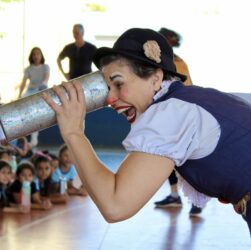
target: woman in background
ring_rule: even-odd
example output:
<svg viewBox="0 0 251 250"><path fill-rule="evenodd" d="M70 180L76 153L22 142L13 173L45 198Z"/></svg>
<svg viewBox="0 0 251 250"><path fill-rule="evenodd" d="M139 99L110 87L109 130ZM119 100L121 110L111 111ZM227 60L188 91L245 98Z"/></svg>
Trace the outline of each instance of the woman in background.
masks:
<svg viewBox="0 0 251 250"><path fill-rule="evenodd" d="M31 51L29 57L29 61L30 65L24 70L24 75L20 86L18 98L23 97L25 97L34 94L47 88L48 86L48 82L50 73L50 69L48 65L46 64L45 63L45 59L43 55L42 50L38 47L34 47ZM33 147L37 146L38 142L38 132L34 132L31 136L31 138L30 142ZM27 84L27 82L29 82L27 90L23 93L24 90Z"/></svg>

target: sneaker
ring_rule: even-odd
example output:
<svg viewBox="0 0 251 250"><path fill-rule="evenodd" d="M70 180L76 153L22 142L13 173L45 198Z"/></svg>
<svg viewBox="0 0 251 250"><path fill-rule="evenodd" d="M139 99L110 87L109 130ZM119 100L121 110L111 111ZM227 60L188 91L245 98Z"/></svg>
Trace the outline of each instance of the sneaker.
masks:
<svg viewBox="0 0 251 250"><path fill-rule="evenodd" d="M177 198L170 195L168 196L164 199L160 201L155 202L153 203L157 206L155 207L181 207L182 205L181 199L182 198L178 197Z"/></svg>
<svg viewBox="0 0 251 250"><path fill-rule="evenodd" d="M195 217L200 216L198 215L202 212L202 208L200 208L194 205L193 204L189 213L190 217Z"/></svg>

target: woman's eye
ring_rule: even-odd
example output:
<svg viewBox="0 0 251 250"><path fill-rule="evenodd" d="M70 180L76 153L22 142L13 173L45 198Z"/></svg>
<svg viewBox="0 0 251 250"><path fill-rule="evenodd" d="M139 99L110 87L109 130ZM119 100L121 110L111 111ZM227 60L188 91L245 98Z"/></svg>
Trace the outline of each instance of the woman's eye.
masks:
<svg viewBox="0 0 251 250"><path fill-rule="evenodd" d="M115 84L116 88L120 89L122 85L122 83L117 83Z"/></svg>

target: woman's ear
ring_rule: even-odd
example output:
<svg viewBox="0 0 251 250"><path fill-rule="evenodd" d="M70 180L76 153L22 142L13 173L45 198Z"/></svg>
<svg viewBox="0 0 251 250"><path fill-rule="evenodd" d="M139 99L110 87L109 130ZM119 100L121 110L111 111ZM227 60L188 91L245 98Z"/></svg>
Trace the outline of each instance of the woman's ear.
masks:
<svg viewBox="0 0 251 250"><path fill-rule="evenodd" d="M153 78L154 90L157 91L161 88L161 85L163 81L164 74L162 69L156 69L156 71L153 76Z"/></svg>

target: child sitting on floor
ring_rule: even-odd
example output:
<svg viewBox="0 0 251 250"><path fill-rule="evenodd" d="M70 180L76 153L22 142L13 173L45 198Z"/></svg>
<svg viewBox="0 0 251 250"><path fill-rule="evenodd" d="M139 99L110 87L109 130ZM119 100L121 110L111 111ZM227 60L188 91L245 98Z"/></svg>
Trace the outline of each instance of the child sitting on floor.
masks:
<svg viewBox="0 0 251 250"><path fill-rule="evenodd" d="M8 189L9 198L11 203L17 204L21 204L22 184L25 180L26 181L30 183L31 191L31 209L42 209L46 210L50 208L51 208L51 203L48 199L46 200L42 200L39 192L34 181L35 172L32 163L28 162L24 162L20 164L19 163L16 173L16 180L12 183Z"/></svg>
<svg viewBox="0 0 251 250"><path fill-rule="evenodd" d="M11 166L8 162L4 160L0 160L0 207L3 212L12 212L16 213L21 212L23 213L28 212L23 206L19 205L15 205L11 207L10 206L8 196L6 191L8 187L10 184L12 176L11 167Z"/></svg>
<svg viewBox="0 0 251 250"><path fill-rule="evenodd" d="M0 146L0 159L2 160L6 160L4 161L9 162L11 161L11 157L12 153L10 149L8 147Z"/></svg>
<svg viewBox="0 0 251 250"><path fill-rule="evenodd" d="M9 163L11 167L12 176L11 177L12 181L15 177L15 174L17 166L16 158L15 156L15 152L13 148L14 147L8 146L0 146L0 160L3 160Z"/></svg>
<svg viewBox="0 0 251 250"><path fill-rule="evenodd" d="M65 144L60 147L59 154L59 168L58 166L52 175L52 177L53 189L57 191L58 192L60 192L60 182L64 181L65 182L67 183L67 193L70 195L76 195L84 196L88 195L83 185L79 188L75 187L73 183L73 182L77 177L77 173L75 167L73 163L72 157L69 150L68 151L68 147Z"/></svg>
<svg viewBox="0 0 251 250"><path fill-rule="evenodd" d="M59 160L57 155L56 157L56 155L52 153L47 150L43 150L42 153L44 154L49 158L52 170L52 174L54 172L59 165Z"/></svg>
<svg viewBox="0 0 251 250"><path fill-rule="evenodd" d="M36 172L36 176L34 180L40 193L41 199L48 199L53 203L66 203L68 198L66 194L52 193L51 184L51 180L52 168L50 163L50 159L45 155L36 155L36 156L33 160Z"/></svg>

